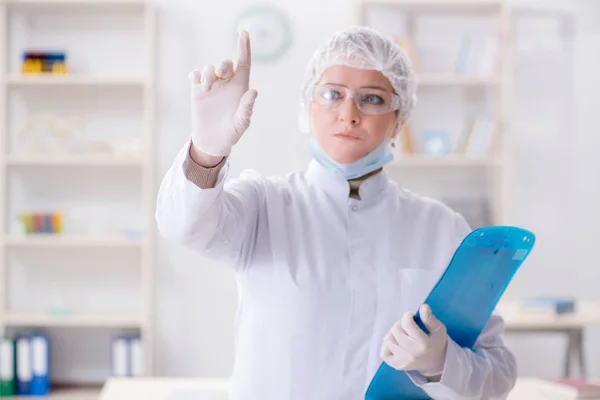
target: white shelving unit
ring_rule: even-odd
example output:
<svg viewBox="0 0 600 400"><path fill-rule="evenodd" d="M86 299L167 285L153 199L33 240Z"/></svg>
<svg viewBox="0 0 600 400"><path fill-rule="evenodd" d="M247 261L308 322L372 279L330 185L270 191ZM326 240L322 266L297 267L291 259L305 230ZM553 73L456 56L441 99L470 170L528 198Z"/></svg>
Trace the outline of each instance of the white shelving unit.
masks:
<svg viewBox="0 0 600 400"><path fill-rule="evenodd" d="M62 316L35 315L33 314L6 314L4 319L5 325L9 326L24 327L87 327L132 328L138 329L148 323L144 319L133 317L106 316L88 315Z"/></svg>
<svg viewBox="0 0 600 400"><path fill-rule="evenodd" d="M456 76L441 74L421 74L419 77L419 86L444 87L444 86L469 87L495 87L501 85L501 80L498 78L484 78L460 76Z"/></svg>
<svg viewBox="0 0 600 400"><path fill-rule="evenodd" d="M507 224L510 219L510 177L511 167L509 150L510 146L509 128L512 99L512 62L510 40L510 9L505 0L355 0L355 22L360 25L368 25L385 33L388 29L396 33L397 25L403 22L406 30L404 35L412 39L415 27L415 20L424 15L439 17L444 16L460 16L468 18L484 16L493 18L497 31L499 48L497 73L490 76L481 76L448 72L418 71L419 90L417 94L419 98L424 91L430 96L434 93L443 93L451 91L487 96L491 96L493 103L491 112L497 119L499 127L499 151L487 156L472 157L464 154L452 154L448 156L434 157L419 154L398 156L392 166L392 172L400 174L401 180L417 172L423 182L434 176L438 177L444 173L460 171L471 178L476 172L485 176L486 196L491 208L491 224ZM376 8L388 10L388 14L378 18L390 26L379 26L370 20L370 12ZM417 108L421 115L428 115L431 120L436 119L435 111L429 112L428 105L418 101ZM394 20L396 13L402 15L402 22ZM419 131L412 131L413 135L419 135ZM438 101L436 110L441 106Z"/></svg>
<svg viewBox="0 0 600 400"><path fill-rule="evenodd" d="M11 4L24 5L43 6L48 5L55 6L59 5L92 6L99 6L104 7L109 5L124 6L145 6L146 0L5 0L5 2Z"/></svg>
<svg viewBox="0 0 600 400"><path fill-rule="evenodd" d="M117 332L135 332L140 336L144 349L145 375L153 375L153 359L154 237L155 89L156 16L152 0L0 0L0 56L4 61L0 62L0 207L0 327L5 334L22 331L58 329L56 335L61 335L61 329L113 329ZM80 311L51 313L44 309L37 311L11 308L11 296L15 290L11 281L13 252L29 257L48 253L69 259L70 254L90 254L90 263L105 254L116 259L123 254L140 262L126 264L124 270L135 270L139 281L139 292L135 290L137 311L109 312ZM21 209L19 200L13 200L13 174L23 174L23 182L29 177L36 179L57 179L56 191L66 188L76 197L67 201L78 201L97 192L83 186L79 194L75 178L70 186L69 177L61 180L60 176L108 176L123 184L125 188L135 187L134 209L139 216L137 235L114 232L84 233L69 229L68 222L64 221L64 234L27 234L14 231L15 209ZM15 114L19 109L12 95L21 92L28 93L28 98L40 109L43 100L69 101L93 111L114 107L110 115L125 118L127 124L122 131L138 133L139 151L132 153L105 152L101 153L25 153L14 150L14 138L23 128L23 119ZM102 67L90 68L78 53L68 47L74 43L73 35L56 36L54 46L64 46L76 61L67 75L22 75L15 54L27 50L29 36L13 31L12 14L33 14L42 20L48 13L60 19L63 12L66 19L80 14L112 21L105 13L117 16L114 27L104 43L96 19L90 27L96 41L104 46L97 51L106 53L101 56L85 48L80 52L96 56L103 66L115 66L105 71ZM60 386L51 392L50 399L96 399L102 382L91 382L92 388L80 388L86 382L59 382ZM107 52L121 44L114 32L131 33L140 45L132 62L139 70L124 62L120 73L119 57ZM55 266L39 264L25 267L52 274L48 269ZM104 130L102 115L90 125L98 132ZM49 39L37 36L35 44L45 51ZM63 26L51 26L52 18L42 24L43 29L62 30ZM109 353L109 343L90 343L88 348L101 347ZM108 200L104 210L111 211L111 207L121 206L122 198L113 203ZM75 21L65 29L84 30L86 26ZM122 15L135 20L134 28L120 20ZM93 365L94 370L110 371L110 365ZM121 92L132 100L120 107ZM108 287L103 296L110 297L112 288ZM59 95L47 97L47 91ZM133 116L125 114L129 106ZM117 101L113 107L110 95ZM39 195L39 188L30 192ZM34 17L30 22L33 26L37 21ZM47 207L54 209L56 201ZM46 298L37 299L42 305ZM78 265L83 270L89 266Z"/></svg>
<svg viewBox="0 0 600 400"><path fill-rule="evenodd" d="M406 10L419 12L422 11L458 11L476 12L485 9L497 9L503 7L505 2L504 0L361 0L359 4L364 5L389 5L402 7Z"/></svg>
<svg viewBox="0 0 600 400"><path fill-rule="evenodd" d="M399 158L393 161L394 166L417 167L467 167L471 166L478 167L493 167L502 165L502 161L494 157L487 158L481 157L468 157L460 155L446 156L437 158L421 155L415 155L413 156Z"/></svg>
<svg viewBox="0 0 600 400"><path fill-rule="evenodd" d="M75 76L56 76L52 77L36 76L9 76L6 83L10 86L41 86L45 85L71 87L76 86L86 86L90 87L99 86L120 86L143 87L147 84L145 81L132 77L97 77Z"/></svg>
<svg viewBox="0 0 600 400"><path fill-rule="evenodd" d="M38 248L73 248L77 247L96 248L106 248L108 252L112 248L142 248L147 247L147 242L140 240L133 240L117 236L113 237L107 236L100 236L96 237L90 236L81 236L60 234L62 235L19 235L9 236L4 244L7 247L12 247L29 248L33 249Z"/></svg>
<svg viewBox="0 0 600 400"><path fill-rule="evenodd" d="M121 167L129 166L132 167L143 167L143 161L140 157L114 156L57 156L59 157L48 155L44 156L34 155L8 155L5 160L7 167L32 166L45 167L84 167L88 166Z"/></svg>

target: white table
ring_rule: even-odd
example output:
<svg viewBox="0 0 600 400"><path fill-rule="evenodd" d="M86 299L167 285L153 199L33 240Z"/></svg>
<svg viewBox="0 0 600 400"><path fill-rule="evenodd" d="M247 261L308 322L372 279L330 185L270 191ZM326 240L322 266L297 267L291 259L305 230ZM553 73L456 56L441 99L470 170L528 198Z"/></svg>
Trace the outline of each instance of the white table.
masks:
<svg viewBox="0 0 600 400"><path fill-rule="evenodd" d="M106 382L98 400L206 400L228 400L228 380L210 380L195 378L138 378L134 379L112 378ZM520 378L507 400L550 400L536 392L536 378Z"/></svg>
<svg viewBox="0 0 600 400"><path fill-rule="evenodd" d="M168 378L111 378L107 380L97 400L214 400L228 400L228 380L222 379L178 378Z"/></svg>
<svg viewBox="0 0 600 400"><path fill-rule="evenodd" d="M528 311L523 311L520 306L520 301L501 301L496 310L504 319L507 333L535 333L546 332L564 334L567 338L567 346L565 350L565 356L563 372L563 377L570 377L572 372L571 363L573 357L578 359L579 367L582 377L587 377L587 371L583 346L584 329L588 327L600 325L600 302L586 301L577 302L575 312L561 315L555 315L547 313L539 313Z"/></svg>
<svg viewBox="0 0 600 400"><path fill-rule="evenodd" d="M523 378L519 378L512 392L508 396L507 400L553 400L553 398L540 394L539 385L540 380L536 378L525 378L521 377Z"/></svg>

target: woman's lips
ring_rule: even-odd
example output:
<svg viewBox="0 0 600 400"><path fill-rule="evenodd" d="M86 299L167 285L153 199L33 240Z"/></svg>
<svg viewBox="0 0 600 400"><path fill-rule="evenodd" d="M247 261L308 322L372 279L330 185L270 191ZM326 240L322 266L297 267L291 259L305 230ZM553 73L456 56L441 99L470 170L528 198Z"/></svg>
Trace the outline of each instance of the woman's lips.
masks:
<svg viewBox="0 0 600 400"><path fill-rule="evenodd" d="M352 140L356 140L360 139L356 136L348 132L337 132L339 133L335 133L333 136L341 139Z"/></svg>

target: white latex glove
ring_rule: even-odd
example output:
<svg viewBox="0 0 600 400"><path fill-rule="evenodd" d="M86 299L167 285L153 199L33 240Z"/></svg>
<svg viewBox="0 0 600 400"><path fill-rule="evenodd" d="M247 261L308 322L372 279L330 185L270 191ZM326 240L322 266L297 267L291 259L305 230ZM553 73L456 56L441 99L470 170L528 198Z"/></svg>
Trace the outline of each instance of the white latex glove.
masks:
<svg viewBox="0 0 600 400"><path fill-rule="evenodd" d="M238 53L238 61L234 72L232 60L222 61L216 68L212 65L206 66L202 72L194 71L189 75L192 81L191 100L192 132L192 143L199 151L212 156L227 156L249 126L257 93L257 90L249 90L249 81L251 65L251 52L249 36L246 31L242 31L239 36Z"/></svg>
<svg viewBox="0 0 600 400"><path fill-rule="evenodd" d="M419 311L423 323L429 331L429 335L420 328L413 319L414 313L406 313L390 330L384 338L381 354L382 359L389 365L398 370L410 371L415 370L426 376L434 376L441 375L445 361L448 338L446 328L432 313L429 305L422 305Z"/></svg>

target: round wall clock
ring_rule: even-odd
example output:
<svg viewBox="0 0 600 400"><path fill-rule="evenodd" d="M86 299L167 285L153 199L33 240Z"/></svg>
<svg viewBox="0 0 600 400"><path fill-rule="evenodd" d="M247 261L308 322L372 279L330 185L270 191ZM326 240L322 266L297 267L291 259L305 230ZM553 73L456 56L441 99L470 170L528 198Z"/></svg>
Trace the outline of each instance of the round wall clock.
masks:
<svg viewBox="0 0 600 400"><path fill-rule="evenodd" d="M252 60L262 62L274 61L280 58L290 46L291 42L291 30L289 21L286 15L281 11L273 7L267 6L255 7L246 10L238 19L236 25L236 33L245 30L249 32L251 41Z"/></svg>

